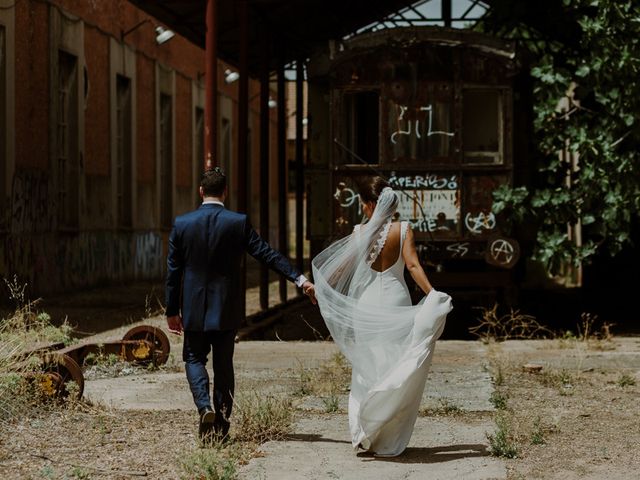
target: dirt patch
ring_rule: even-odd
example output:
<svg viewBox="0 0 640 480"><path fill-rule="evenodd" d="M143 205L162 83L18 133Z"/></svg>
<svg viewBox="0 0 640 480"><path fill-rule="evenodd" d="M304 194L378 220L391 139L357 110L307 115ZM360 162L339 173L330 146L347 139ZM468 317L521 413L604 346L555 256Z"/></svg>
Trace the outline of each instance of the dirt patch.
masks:
<svg viewBox="0 0 640 480"><path fill-rule="evenodd" d="M557 340L511 341L491 345L492 371L496 385L495 403L501 407L509 421L508 434L518 451L517 458L508 460L509 479L637 478L637 472L640 467L640 419L638 407L638 396L640 392L640 338L614 338L610 344ZM540 373L523 371L524 364L542 365Z"/></svg>
<svg viewBox="0 0 640 480"><path fill-rule="evenodd" d="M194 413L179 411L117 411L104 408L92 408L86 411L71 410L45 411L30 418L25 418L4 427L0 439L0 477L8 479L51 478L106 478L111 479L150 478L180 478L179 460L197 448Z"/></svg>

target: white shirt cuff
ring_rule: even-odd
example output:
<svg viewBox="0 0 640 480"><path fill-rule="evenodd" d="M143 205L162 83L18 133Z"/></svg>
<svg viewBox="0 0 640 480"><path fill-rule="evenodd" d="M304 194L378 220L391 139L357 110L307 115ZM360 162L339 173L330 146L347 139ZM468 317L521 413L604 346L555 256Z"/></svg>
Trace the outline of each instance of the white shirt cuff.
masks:
<svg viewBox="0 0 640 480"><path fill-rule="evenodd" d="M297 287L302 287L303 284L309 280L302 274L295 279L295 283Z"/></svg>

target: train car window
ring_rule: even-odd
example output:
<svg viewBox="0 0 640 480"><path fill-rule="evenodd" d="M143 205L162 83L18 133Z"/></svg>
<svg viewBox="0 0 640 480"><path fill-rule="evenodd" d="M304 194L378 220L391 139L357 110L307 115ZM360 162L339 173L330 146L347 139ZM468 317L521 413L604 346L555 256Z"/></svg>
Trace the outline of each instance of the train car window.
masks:
<svg viewBox="0 0 640 480"><path fill-rule="evenodd" d="M466 89L463 95L463 136L464 162L468 164L503 164L502 145L502 96L500 91L484 89Z"/></svg>
<svg viewBox="0 0 640 480"><path fill-rule="evenodd" d="M344 92L343 97L343 114L342 118L344 122L343 135L344 143L363 160L369 164L379 164L379 93L375 91L359 91L357 92ZM356 164L361 162L346 152L342 152L343 164Z"/></svg>
<svg viewBox="0 0 640 480"><path fill-rule="evenodd" d="M392 162L407 163L421 163L426 161L432 163L448 163L454 160L452 156L452 140L455 135L453 124L453 107L452 90L449 84L436 85L432 84L422 84L417 87L416 98L404 104L393 98L389 99L386 106L386 134L384 140L387 144Z"/></svg>

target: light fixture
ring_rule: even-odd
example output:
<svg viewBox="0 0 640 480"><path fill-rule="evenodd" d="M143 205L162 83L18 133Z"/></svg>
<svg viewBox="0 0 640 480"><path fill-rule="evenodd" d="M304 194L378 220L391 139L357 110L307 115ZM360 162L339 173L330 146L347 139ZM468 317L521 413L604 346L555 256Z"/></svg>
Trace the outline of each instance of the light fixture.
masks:
<svg viewBox="0 0 640 480"><path fill-rule="evenodd" d="M302 119L302 124L306 126L308 123L308 118L306 117Z"/></svg>
<svg viewBox="0 0 640 480"><path fill-rule="evenodd" d="M161 26L157 26L155 29L157 35L156 38L156 42L159 46L160 45L168 41L174 37L176 33L169 29L167 29Z"/></svg>
<svg viewBox="0 0 640 480"><path fill-rule="evenodd" d="M276 100L275 100L270 97L269 98L268 103L268 107L270 108L274 108L278 105L277 104Z"/></svg>
<svg viewBox="0 0 640 480"><path fill-rule="evenodd" d="M240 75L238 72L230 70L231 69L227 69L224 71L225 79L224 77L225 83L230 84L234 82L239 79Z"/></svg>

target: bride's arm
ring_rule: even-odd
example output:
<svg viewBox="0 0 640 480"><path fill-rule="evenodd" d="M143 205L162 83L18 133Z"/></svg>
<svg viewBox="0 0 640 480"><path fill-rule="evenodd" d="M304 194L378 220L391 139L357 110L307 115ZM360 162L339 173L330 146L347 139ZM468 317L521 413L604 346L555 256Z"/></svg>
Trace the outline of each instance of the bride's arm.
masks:
<svg viewBox="0 0 640 480"><path fill-rule="evenodd" d="M416 250L413 232L410 224L407 229L406 239L405 239L402 252L403 258L410 274L418 286L422 289L425 294L427 294L433 289L420 263L418 255Z"/></svg>

